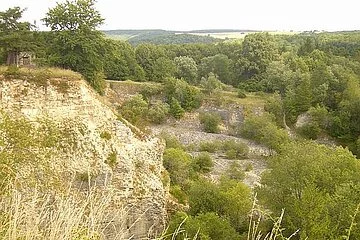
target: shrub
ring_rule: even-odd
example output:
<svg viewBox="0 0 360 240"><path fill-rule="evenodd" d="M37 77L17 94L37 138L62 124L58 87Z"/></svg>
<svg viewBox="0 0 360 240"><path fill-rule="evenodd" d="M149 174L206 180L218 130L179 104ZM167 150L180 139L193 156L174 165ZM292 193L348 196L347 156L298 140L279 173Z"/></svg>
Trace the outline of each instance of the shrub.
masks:
<svg viewBox="0 0 360 240"><path fill-rule="evenodd" d="M160 135L160 137L164 139L166 143L166 147L167 149L169 148L180 149L184 149L184 147L180 142L177 137L166 132L162 132Z"/></svg>
<svg viewBox="0 0 360 240"><path fill-rule="evenodd" d="M189 201L190 209L189 213L194 216L204 213L211 212L215 213L223 219L229 219L232 227L236 229L241 233L247 230L247 215L251 208L252 203L250 190L247 186L240 182L226 178L222 178L219 185L202 179L193 183L190 188L189 193Z"/></svg>
<svg viewBox="0 0 360 240"><path fill-rule="evenodd" d="M124 103L119 109L119 112L121 115L123 117L131 123L138 126L139 125L143 123L144 119L146 119L146 115L148 110L148 103L143 99L141 95L136 95L129 100L125 102Z"/></svg>
<svg viewBox="0 0 360 240"><path fill-rule="evenodd" d="M183 117L185 113L185 111L181 106L178 100L174 98L173 97L170 103L170 110L169 112L174 118L179 119Z"/></svg>
<svg viewBox="0 0 360 240"><path fill-rule="evenodd" d="M219 126L221 119L220 115L216 113L203 113L198 117L200 117L200 121L203 126L204 131L208 133L217 133L220 131Z"/></svg>
<svg viewBox="0 0 360 240"><path fill-rule="evenodd" d="M286 127L284 126L285 122L284 115L285 114L281 97L279 94L275 94L270 98L269 98L264 107L265 111L266 111L274 115L275 117L275 121L278 127Z"/></svg>
<svg viewBox="0 0 360 240"><path fill-rule="evenodd" d="M151 102L151 98L153 98L153 97L161 94L163 90L163 86L161 85L145 85L140 92L140 93L146 101L150 103Z"/></svg>
<svg viewBox="0 0 360 240"><path fill-rule="evenodd" d="M186 204L187 202L187 197L186 193L182 190L180 186L176 185L170 187L170 194L176 198L180 204Z"/></svg>
<svg viewBox="0 0 360 240"><path fill-rule="evenodd" d="M19 69L16 65L10 65L10 67L9 65L4 73L4 77L7 79L13 78L17 79L21 77L21 73Z"/></svg>
<svg viewBox="0 0 360 240"><path fill-rule="evenodd" d="M217 151L221 148L221 142L219 141L209 141L207 142L201 142L199 147L199 151L203 151L211 153L213 153Z"/></svg>
<svg viewBox="0 0 360 240"><path fill-rule="evenodd" d="M321 131L320 127L315 123L309 123L297 128L296 131L299 135L307 139L309 139L316 140L318 137Z"/></svg>
<svg viewBox="0 0 360 240"><path fill-rule="evenodd" d="M248 172L253 170L253 165L251 163L247 163L245 166L245 172Z"/></svg>
<svg viewBox="0 0 360 240"><path fill-rule="evenodd" d="M164 166L169 173L170 175L171 183L174 185L178 185L183 186L186 182L189 176L189 171L191 162L191 158L189 154L180 149L168 148L170 149L166 149L163 156Z"/></svg>
<svg viewBox="0 0 360 240"><path fill-rule="evenodd" d="M231 225L228 220L223 218L215 213L212 212L202 213L197 216L189 216L183 212L177 212L172 218L169 224L169 228L167 230L166 236L170 236L165 239L198 239L209 240L207 239L226 240L230 239L233 240L237 240L241 239L239 234L236 231Z"/></svg>
<svg viewBox="0 0 360 240"><path fill-rule="evenodd" d="M228 158L229 159L242 159L246 158L249 152L249 148L245 143L237 142L234 140L229 140L224 142L222 147L224 151L225 151Z"/></svg>
<svg viewBox="0 0 360 240"><path fill-rule="evenodd" d="M195 171L203 173L207 173L211 171L214 165L213 161L211 157L208 153L201 153L196 157L194 159L194 163L193 161L194 169Z"/></svg>
<svg viewBox="0 0 360 240"><path fill-rule="evenodd" d="M236 150L232 149L228 150L225 152L225 154L227 159L232 159L230 160L235 159L237 158Z"/></svg>
<svg viewBox="0 0 360 240"><path fill-rule="evenodd" d="M199 108L201 105L202 99L202 95L200 91L200 90L195 87L190 85L186 82L183 80L172 78L170 78L165 81L165 87L164 85L165 92L165 96L170 106L173 101L173 99L176 99L183 109L187 111L191 111L191 110Z"/></svg>
<svg viewBox="0 0 360 240"><path fill-rule="evenodd" d="M147 113L147 118L149 122L156 124L161 124L161 123L165 122L166 119L169 112L169 108L168 104L160 102L157 102L157 103L150 105L149 109Z"/></svg>
<svg viewBox="0 0 360 240"><path fill-rule="evenodd" d="M245 178L245 172L244 172L239 164L240 163L234 162L231 163L227 169L226 172L225 176L229 178L229 179L241 181Z"/></svg>
<svg viewBox="0 0 360 240"><path fill-rule="evenodd" d="M288 135L286 131L277 127L275 123L273 115L268 113L264 113L264 114L260 116L252 115L246 118L243 124L240 128L240 135L249 139L253 140L266 146L276 151L280 149L280 146L284 143L288 142L290 140Z"/></svg>
<svg viewBox="0 0 360 240"><path fill-rule="evenodd" d="M202 78L200 83L201 87L203 87L206 94L210 94L216 91L222 90L222 82L218 79L216 75L211 72L210 72L208 77L206 78Z"/></svg>
<svg viewBox="0 0 360 240"><path fill-rule="evenodd" d="M188 192L190 209L189 213L194 216L200 213L211 212L219 213L223 213L223 208L225 200L220 190L219 186L211 182L204 179L199 180L192 183Z"/></svg>

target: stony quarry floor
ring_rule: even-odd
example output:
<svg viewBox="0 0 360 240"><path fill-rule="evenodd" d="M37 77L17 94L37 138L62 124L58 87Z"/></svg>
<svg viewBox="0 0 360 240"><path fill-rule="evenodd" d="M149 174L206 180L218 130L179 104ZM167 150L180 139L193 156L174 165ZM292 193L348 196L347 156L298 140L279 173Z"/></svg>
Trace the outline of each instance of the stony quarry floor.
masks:
<svg viewBox="0 0 360 240"><path fill-rule="evenodd" d="M265 159L270 153L267 148L245 139L232 136L222 133L217 134L204 132L201 127L198 117L193 116L197 114L188 114L182 119L177 121L175 120L170 120L165 124L153 126L151 128L153 135L158 135L162 133L167 133L171 135L176 136L181 143L186 146L199 146L200 142L223 141L232 140L244 143L249 147L249 151L248 158L239 160L231 160L227 159L224 153L217 152L213 153L209 153L214 161L214 165L213 169L210 173L209 178L216 182L224 174L232 163L236 162L245 170L247 166L251 165L252 169L249 171L245 171L245 179L242 181L251 188L259 184L261 174L266 170L266 163ZM191 155L195 156L200 153L196 150L187 150Z"/></svg>

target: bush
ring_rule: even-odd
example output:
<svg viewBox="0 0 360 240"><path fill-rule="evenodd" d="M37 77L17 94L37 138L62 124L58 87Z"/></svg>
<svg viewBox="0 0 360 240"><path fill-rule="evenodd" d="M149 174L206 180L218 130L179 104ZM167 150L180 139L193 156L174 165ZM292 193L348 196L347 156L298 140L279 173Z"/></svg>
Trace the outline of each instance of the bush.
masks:
<svg viewBox="0 0 360 240"><path fill-rule="evenodd" d="M168 104L160 102L156 102L155 104L150 105L149 109L147 113L147 118L149 122L156 124L160 124L164 122L165 122L169 112L169 108Z"/></svg>
<svg viewBox="0 0 360 240"><path fill-rule="evenodd" d="M243 124L240 129L240 135L247 138L255 141L266 146L275 151L280 150L280 146L285 143L290 141L289 137L286 131L277 127L275 123L274 116L268 113L264 113L264 114L260 116L252 115L246 118Z"/></svg>
<svg viewBox="0 0 360 240"><path fill-rule="evenodd" d="M187 197L186 193L182 190L180 186L176 185L170 187L170 194L176 198L180 204L186 204L187 202Z"/></svg>
<svg viewBox="0 0 360 240"><path fill-rule="evenodd" d="M123 117L131 123L137 126L139 126L144 123L144 119L146 119L146 117L148 110L148 104L143 98L141 95L136 95L129 100L123 103L123 104L118 110L122 117Z"/></svg>
<svg viewBox="0 0 360 240"><path fill-rule="evenodd" d="M248 172L253 170L253 165L250 163L249 163L245 165L245 172Z"/></svg>
<svg viewBox="0 0 360 240"><path fill-rule="evenodd" d="M195 87L190 85L186 82L183 80L172 78L170 78L165 81L165 87L164 85L165 92L165 96L167 100L171 107L171 103L175 101L172 99L176 99L182 108L187 111L191 111L191 110L199 108L201 105L202 99L202 95L200 91L200 90Z"/></svg>
<svg viewBox="0 0 360 240"><path fill-rule="evenodd" d="M210 72L208 77L206 78L202 78L200 83L201 87L203 87L206 94L210 94L216 91L222 90L222 82L218 79L216 75L211 72Z"/></svg>
<svg viewBox="0 0 360 240"><path fill-rule="evenodd" d="M211 153L213 153L217 151L221 148L221 142L219 141L209 141L207 142L201 142L199 147L199 151L203 151Z"/></svg>
<svg viewBox="0 0 360 240"><path fill-rule="evenodd" d="M185 111L181 106L178 100L174 98L173 97L170 103L170 110L169 112L174 118L179 119L183 117L185 113Z"/></svg>
<svg viewBox="0 0 360 240"><path fill-rule="evenodd" d="M282 97L278 94L274 94L271 98L269 98L264 107L265 111L266 111L274 115L275 117L275 121L278 127L285 127L284 125L285 123L284 114L283 104L281 98Z"/></svg>
<svg viewBox="0 0 360 240"><path fill-rule="evenodd" d="M228 220L212 212L202 213L197 216L189 216L183 212L177 212L172 218L169 224L169 227L167 231L166 236L170 236L165 239L197 239L208 240L212 239L221 240L237 240L241 239L239 234L236 231L231 225ZM181 227L180 231L177 229Z"/></svg>
<svg viewBox="0 0 360 240"><path fill-rule="evenodd" d="M296 131L299 135L307 139L316 140L318 137L321 131L320 127L315 123L309 123L297 128Z"/></svg>
<svg viewBox="0 0 360 240"><path fill-rule="evenodd" d="M211 182L204 179L201 179L192 183L188 192L190 209L189 213L194 216L200 213L211 212L220 213L224 213L223 208L225 200L220 190L219 186Z"/></svg>
<svg viewBox="0 0 360 240"><path fill-rule="evenodd" d="M236 150L232 149L225 151L226 158L232 160L232 159L236 159L237 157L236 158L237 153L236 155Z"/></svg>
<svg viewBox="0 0 360 240"><path fill-rule="evenodd" d="M160 137L164 139L166 143L166 148L182 149L183 151L184 147L180 142L177 137L166 132L162 132L160 135Z"/></svg>
<svg viewBox="0 0 360 240"><path fill-rule="evenodd" d="M6 71L4 72L4 76L7 80L8 79L12 78L17 79L21 77L21 73L19 69L16 65L11 65L9 66L8 66Z"/></svg>
<svg viewBox="0 0 360 240"><path fill-rule="evenodd" d="M247 230L247 215L251 208L252 204L250 189L242 183L235 180L230 180L226 178L222 178L219 185L205 180L200 180L192 184L189 191L189 201L190 209L189 213L193 216L204 213L211 212L215 213L223 219L229 219L232 227L236 229L241 233Z"/></svg>
<svg viewBox="0 0 360 240"><path fill-rule="evenodd" d="M200 153L196 158L195 156L193 163L194 169L196 172L207 173L211 171L214 165L213 161L211 157L208 153Z"/></svg>
<svg viewBox="0 0 360 240"><path fill-rule="evenodd" d="M170 148L165 150L163 157L163 162L164 166L169 173L170 175L171 182L173 185L177 185L182 186L186 183L189 177L189 171L191 163L191 156L187 153L180 149L179 149Z"/></svg>
<svg viewBox="0 0 360 240"><path fill-rule="evenodd" d="M229 178L229 179L241 181L245 178L245 173L242 169L240 165L236 162L232 162L229 166L226 172L225 176Z"/></svg>
<svg viewBox="0 0 360 240"><path fill-rule="evenodd" d="M242 159L247 158L249 152L249 148L245 143L235 142L235 140L229 140L224 142L222 148L225 152L227 156L228 159Z"/></svg>
<svg viewBox="0 0 360 240"><path fill-rule="evenodd" d="M204 131L208 133L217 133L220 131L219 126L221 119L220 115L216 113L203 113L198 117L200 117L200 121L203 126Z"/></svg>
<svg viewBox="0 0 360 240"><path fill-rule="evenodd" d="M117 162L117 153L114 151L112 151L108 156L105 162L107 164L112 168L114 168L116 166Z"/></svg>
<svg viewBox="0 0 360 240"><path fill-rule="evenodd" d="M246 98L247 97L244 90L243 89L239 89L237 92L237 97L240 98Z"/></svg>

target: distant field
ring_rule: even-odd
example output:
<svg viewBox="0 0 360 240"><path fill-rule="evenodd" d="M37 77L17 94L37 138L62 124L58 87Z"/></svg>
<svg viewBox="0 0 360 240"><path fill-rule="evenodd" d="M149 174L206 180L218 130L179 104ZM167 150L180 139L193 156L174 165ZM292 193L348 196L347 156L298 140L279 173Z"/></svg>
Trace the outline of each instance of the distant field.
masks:
<svg viewBox="0 0 360 240"><path fill-rule="evenodd" d="M222 29L217 29L186 31L182 32L178 31L169 31L158 29L151 29L147 30L114 30L104 31L106 37L111 39L128 41L132 44L146 43L165 44L171 44L194 43L207 43L219 41L224 40L241 40L248 34L260 32L255 30L244 30ZM269 31L270 34L278 35L282 34L291 35L298 34L301 32L285 31Z"/></svg>
<svg viewBox="0 0 360 240"><path fill-rule="evenodd" d="M213 33L215 32L203 33L204 32L199 33L194 32L189 34L192 34L200 36L208 36L220 39L241 39L245 37L247 35L253 33L259 33L257 32L225 32ZM279 35L293 35L298 34L301 32L282 31L271 31L270 34Z"/></svg>

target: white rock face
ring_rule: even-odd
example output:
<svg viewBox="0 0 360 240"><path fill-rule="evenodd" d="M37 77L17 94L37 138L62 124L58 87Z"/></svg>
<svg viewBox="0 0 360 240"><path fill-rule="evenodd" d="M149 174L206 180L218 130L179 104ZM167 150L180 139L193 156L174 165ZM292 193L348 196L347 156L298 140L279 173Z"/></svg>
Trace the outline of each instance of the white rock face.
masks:
<svg viewBox="0 0 360 240"><path fill-rule="evenodd" d="M35 122L42 118L47 118L56 122L64 122L69 121L83 127L83 134L77 134L77 149L61 159L68 169L75 174L91 172L91 183L106 189L111 189L115 192L117 201L113 206L125 206L128 210L126 223L128 230L128 237L133 236L133 239L139 239L163 230L167 215L165 210L168 187L163 185L161 176L164 171L162 163L162 154L164 150L164 143L156 138L149 138L133 133L126 121L120 121L116 115L90 87L82 80L68 82L70 88L65 91L59 90L56 86L49 83L46 87L36 85L23 80L6 80L0 75L0 108L11 115L22 115L31 121ZM115 239L117 226L124 228L123 223L112 220L113 229L108 231L106 239ZM112 166L106 162L111 154L116 157L116 163ZM52 81L69 81L65 79L52 79ZM79 180L79 189L86 191L81 185ZM109 137L103 137L105 133Z"/></svg>

